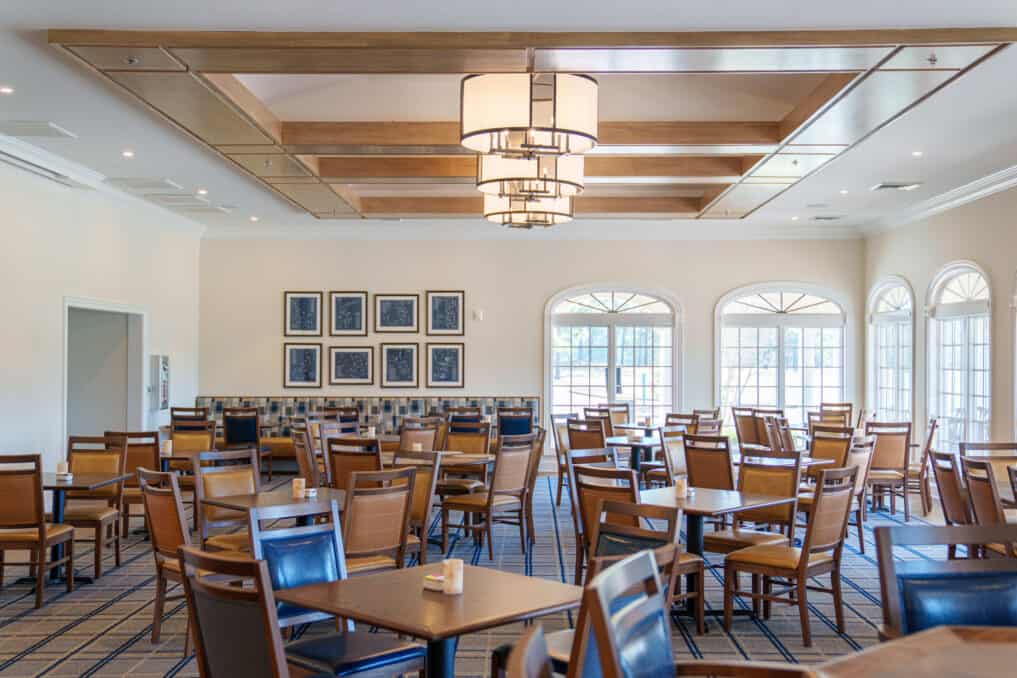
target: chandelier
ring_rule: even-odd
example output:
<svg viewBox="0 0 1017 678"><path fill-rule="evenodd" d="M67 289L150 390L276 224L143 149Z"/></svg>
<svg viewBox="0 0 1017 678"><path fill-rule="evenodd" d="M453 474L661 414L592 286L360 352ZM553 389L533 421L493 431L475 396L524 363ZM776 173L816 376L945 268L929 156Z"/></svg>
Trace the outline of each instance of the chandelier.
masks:
<svg viewBox="0 0 1017 678"><path fill-rule="evenodd" d="M478 153L520 157L547 155L582 154L592 149L597 143L598 87L596 80L586 75L555 73L474 74L464 77L461 83L460 139L463 146Z"/></svg>
<svg viewBox="0 0 1017 678"><path fill-rule="evenodd" d="M584 189L584 157L579 155L563 156L535 156L527 158L509 157L488 154L479 157L477 168L477 187L482 193L487 194L528 198L554 198L574 196Z"/></svg>
<svg viewBox="0 0 1017 678"><path fill-rule="evenodd" d="M484 217L489 221L513 228L530 229L534 227L549 227L571 221L573 217L573 206L571 197L529 199L525 198L484 194Z"/></svg>

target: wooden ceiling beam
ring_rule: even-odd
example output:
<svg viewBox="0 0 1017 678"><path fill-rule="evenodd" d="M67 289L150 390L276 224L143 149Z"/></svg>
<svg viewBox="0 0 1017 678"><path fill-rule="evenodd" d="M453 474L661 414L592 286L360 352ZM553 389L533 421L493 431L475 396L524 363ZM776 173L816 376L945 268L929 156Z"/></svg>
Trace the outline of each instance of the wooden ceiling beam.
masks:
<svg viewBox="0 0 1017 678"><path fill-rule="evenodd" d="M366 217L395 214L406 215L450 215L479 216L483 212L483 197L406 197L364 196L360 198L361 213ZM608 197L586 198L580 197L575 199L575 213L580 214L696 214L700 211L701 199L684 197Z"/></svg>
<svg viewBox="0 0 1017 678"><path fill-rule="evenodd" d="M310 32L154 30L49 29L48 36L49 43L73 46L104 46L194 48L329 48L352 49L484 49L573 48L719 47L888 46L904 44L963 44L1017 42L1017 27L972 27L962 28L741 31L651 32Z"/></svg>

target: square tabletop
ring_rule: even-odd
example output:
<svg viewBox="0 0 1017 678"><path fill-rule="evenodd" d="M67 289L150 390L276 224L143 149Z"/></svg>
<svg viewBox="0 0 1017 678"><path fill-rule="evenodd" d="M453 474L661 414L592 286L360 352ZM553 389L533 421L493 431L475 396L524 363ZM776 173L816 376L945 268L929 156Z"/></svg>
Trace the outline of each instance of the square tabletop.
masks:
<svg viewBox="0 0 1017 678"><path fill-rule="evenodd" d="M76 490L91 491L130 478L132 474L125 474L90 472L74 473L72 478L68 480L59 478L57 473L42 473L42 484L44 490Z"/></svg>
<svg viewBox="0 0 1017 678"><path fill-rule="evenodd" d="M464 565L464 585L462 595L451 595L423 589L424 575L442 573L442 562L423 566L400 569L333 582L313 584L274 592L277 601L342 617L431 641L440 640L579 607L582 589L570 584L483 567Z"/></svg>
<svg viewBox="0 0 1017 678"><path fill-rule="evenodd" d="M792 503L798 498L703 488L697 488L688 496L679 495L673 486L654 489L642 490L640 494L640 503L650 504L681 509L685 514L714 517L749 509L762 508Z"/></svg>
<svg viewBox="0 0 1017 678"><path fill-rule="evenodd" d="M661 444L660 439L656 436L643 436L632 438L625 436L614 436L606 438L605 443L608 447L655 447Z"/></svg>
<svg viewBox="0 0 1017 678"><path fill-rule="evenodd" d="M467 454L459 452L453 452L450 457L445 458L447 453L443 452L443 466L450 466L481 465L493 463L496 459L495 455L475 454ZM399 458L399 466L429 466L431 462L423 459L407 458ZM384 465L391 466L397 453L382 453L382 461Z"/></svg>
<svg viewBox="0 0 1017 678"><path fill-rule="evenodd" d="M910 678L941 678L945 676L992 677L1011 675L1017 662L1017 627L973 627L941 626L873 646L817 666L816 674L821 678L888 678L892 676L906 676Z"/></svg>
<svg viewBox="0 0 1017 678"><path fill-rule="evenodd" d="M236 495L202 499L204 504L245 512L253 508L261 508L310 504L335 500L341 510L344 504L346 494L344 490L329 488L319 488L315 497L293 498L290 487L286 486L282 489L242 495Z"/></svg>
<svg viewBox="0 0 1017 678"><path fill-rule="evenodd" d="M659 426L651 424L649 425L640 424L636 422L626 422L621 424L613 424L613 429L622 430L633 430L644 431L651 430L655 431L660 430L666 433L679 433L687 431L687 427L683 425Z"/></svg>

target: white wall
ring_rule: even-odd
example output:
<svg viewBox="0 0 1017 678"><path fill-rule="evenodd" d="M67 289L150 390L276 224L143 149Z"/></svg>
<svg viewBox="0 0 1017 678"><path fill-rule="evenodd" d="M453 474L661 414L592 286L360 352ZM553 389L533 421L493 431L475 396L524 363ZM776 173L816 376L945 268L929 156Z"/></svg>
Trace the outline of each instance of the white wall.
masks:
<svg viewBox="0 0 1017 678"><path fill-rule="evenodd" d="M191 403L197 392L198 362L198 260L201 233L188 221L137 200L84 189L70 189L0 163L0 190L3 196L4 265L0 267L4 326L0 339L0 453L41 452L49 469L63 456L66 442L63 438L65 300L70 297L90 299L144 310L147 318L146 352L171 355L173 401ZM162 417L152 416L149 425L158 424Z"/></svg>
<svg viewBox="0 0 1017 678"><path fill-rule="evenodd" d="M915 385L915 423L927 419L926 362L926 320L924 311L929 286L936 274L948 263L959 260L972 260L988 273L992 300L992 437L997 440L1012 440L1015 434L1014 409L1014 377L1015 325L1013 308L1017 267L1017 189L1010 189L947 212L868 238L865 249L867 290L889 275L899 275L909 281L916 296Z"/></svg>
<svg viewBox="0 0 1017 678"><path fill-rule="evenodd" d="M328 387L325 373L321 391L282 388L282 345L287 339L283 337L283 290L322 290L348 290L376 292L416 292L463 289L466 293L466 388L457 392L469 395L543 395L543 317L546 301L560 290L578 285L604 283L661 290L679 301L683 315L685 407L706 406L713 401L714 307L719 297L733 288L757 282L791 280L820 284L834 290L845 300L854 328L859 330L863 297L863 241L509 241L416 242L311 240L206 240L201 252L201 393L207 395L399 394L429 392L382 389L375 387ZM327 346L376 344L385 341L442 341L422 335L370 335L365 338L312 338ZM847 377L861 396L861 332L855 332L857 364ZM472 309L484 309L484 321L472 320Z"/></svg>
<svg viewBox="0 0 1017 678"><path fill-rule="evenodd" d="M68 310L67 339L67 435L92 435L105 430L126 430L128 402L128 318L126 314L75 308Z"/></svg>

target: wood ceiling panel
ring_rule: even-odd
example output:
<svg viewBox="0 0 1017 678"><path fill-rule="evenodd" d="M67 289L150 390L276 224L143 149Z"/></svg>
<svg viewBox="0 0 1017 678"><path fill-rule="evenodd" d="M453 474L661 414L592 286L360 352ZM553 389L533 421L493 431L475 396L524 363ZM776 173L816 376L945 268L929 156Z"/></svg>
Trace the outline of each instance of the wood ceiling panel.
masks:
<svg viewBox="0 0 1017 678"><path fill-rule="evenodd" d="M271 138L247 120L207 88L190 73L148 72L109 72L109 77L129 90L168 118L210 145L245 144L267 144L272 142Z"/></svg>
<svg viewBox="0 0 1017 678"><path fill-rule="evenodd" d="M311 184L289 184L272 182L274 188L315 215L326 214L342 215L347 214L352 215L356 214L352 207L348 204L328 186L319 183Z"/></svg>
<svg viewBox="0 0 1017 678"><path fill-rule="evenodd" d="M420 216L429 215L437 216L448 215L477 216L482 213L484 200L480 197L400 197L364 196L360 199L364 216ZM641 215L693 215L699 213L701 201L697 198L675 197L607 197L581 198L574 199L576 215L609 214L619 213Z"/></svg>
<svg viewBox="0 0 1017 678"><path fill-rule="evenodd" d="M185 71L187 67L159 47L121 47L84 46L69 48L71 52L100 70L153 71Z"/></svg>
<svg viewBox="0 0 1017 678"><path fill-rule="evenodd" d="M598 131L599 143L605 145L696 145L765 144L779 141L779 127L777 123L769 122L709 122L658 121L624 122L600 121Z"/></svg>
<svg viewBox="0 0 1017 678"><path fill-rule="evenodd" d="M389 181L393 179L466 179L472 182L476 179L477 169L476 156L438 156L416 157L393 156L371 157L319 157L319 176L330 179L338 178L356 180L375 179L381 181Z"/></svg>
<svg viewBox="0 0 1017 678"><path fill-rule="evenodd" d="M235 155L254 154L258 155L267 154L283 154L286 152L281 147L273 145L266 145L257 144L253 145L227 145L217 146L216 150L226 155Z"/></svg>
<svg viewBox="0 0 1017 678"><path fill-rule="evenodd" d="M557 71L595 73L708 72L811 72L862 71L875 65L891 51L889 47L831 47L788 49L774 48L752 49L630 49L620 47L591 49L534 49L534 69L539 72Z"/></svg>
<svg viewBox="0 0 1017 678"><path fill-rule="evenodd" d="M342 49L238 48L174 48L170 51L193 70L209 73L471 73L526 72L528 63L526 49Z"/></svg>
<svg viewBox="0 0 1017 678"><path fill-rule="evenodd" d="M254 175L264 178L287 177L302 177L311 176L311 172L301 164L286 155L266 154L259 155L253 154L246 154L244 155L230 155L232 160Z"/></svg>

